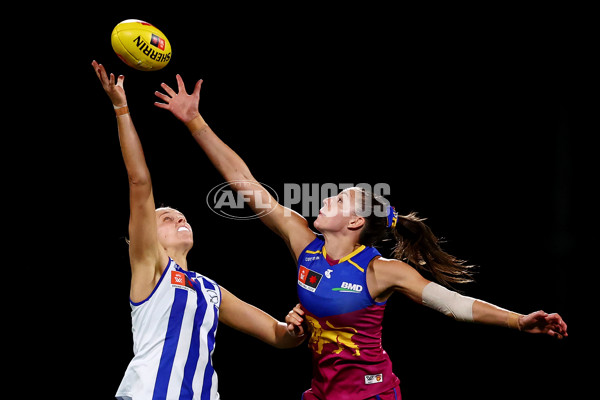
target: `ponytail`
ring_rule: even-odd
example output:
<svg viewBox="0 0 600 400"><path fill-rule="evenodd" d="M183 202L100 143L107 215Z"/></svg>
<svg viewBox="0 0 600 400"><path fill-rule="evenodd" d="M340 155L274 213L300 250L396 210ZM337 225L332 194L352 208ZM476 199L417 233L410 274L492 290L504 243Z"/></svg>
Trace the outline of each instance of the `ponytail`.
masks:
<svg viewBox="0 0 600 400"><path fill-rule="evenodd" d="M398 215L398 220L393 232L396 244L393 250L393 257L408 263L412 266L430 273L435 280L443 285L451 287L450 283L465 283L473 281L471 269L472 265L465 265L465 261L460 260L444 251L439 244L439 240L430 229L416 213L413 212L407 215Z"/></svg>
<svg viewBox="0 0 600 400"><path fill-rule="evenodd" d="M374 246L391 236L395 244L392 251L392 257L407 263L417 269L428 272L434 280L450 288L452 283L465 283L473 281L471 269L472 265L465 265L465 261L459 259L445 252L439 245L439 240L425 223L423 218L419 218L415 212L405 215L400 215L396 213L393 207L386 206L383 198L377 197L361 188L362 196L362 206L361 211L365 218L365 223L359 238L360 243L369 246ZM389 213L385 216L379 216L373 211L373 207L387 209Z"/></svg>

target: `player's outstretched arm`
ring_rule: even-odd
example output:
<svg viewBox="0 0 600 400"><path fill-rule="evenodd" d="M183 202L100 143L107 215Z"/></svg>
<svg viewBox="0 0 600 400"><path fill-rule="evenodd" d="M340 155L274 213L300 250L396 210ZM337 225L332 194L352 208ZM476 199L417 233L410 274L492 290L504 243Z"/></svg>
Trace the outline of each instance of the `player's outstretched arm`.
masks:
<svg viewBox="0 0 600 400"><path fill-rule="evenodd" d="M222 300L219 312L219 320L229 326L237 330L255 337L277 348L290 348L295 347L302 343L305 339L304 330L302 326L293 329L289 329L287 324L279 321L263 311L241 300L225 289L221 286Z"/></svg>
<svg viewBox="0 0 600 400"><path fill-rule="evenodd" d="M234 190L243 190L249 205L255 213L263 215L261 219L268 227L285 240L296 259L307 244L314 240L315 236L308 226L307 221L299 214L279 204L271 195L252 175L248 167L241 157L215 134L202 117L198 110L202 80L197 82L192 93L188 94L181 76L177 74L178 93L164 83L160 85L167 94L158 92L154 93L164 102L156 102L155 106L171 111L176 118L185 123L194 138L220 173Z"/></svg>
<svg viewBox="0 0 600 400"><path fill-rule="evenodd" d="M424 278L411 266L399 260L394 260L379 258L373 262L368 271L368 278L370 294L378 301L384 300L395 291L399 291L415 301L445 314L457 320L507 327L530 333L545 334L559 338L567 336L567 325L557 313L549 314L543 311L536 311L526 315L519 314L499 307L481 300L462 295Z"/></svg>
<svg viewBox="0 0 600 400"><path fill-rule="evenodd" d="M125 77L121 75L116 80L113 74L108 75L102 65L93 60L92 65L104 89L111 101L117 115L117 123L120 145L129 180L130 204L129 238L130 242L129 250L132 273L132 277L130 297L132 301L140 301L146 298L151 292L160 276L160 267L166 265L168 258L166 254L158 244L155 209L151 180L140 141L127 106L127 100L123 85Z"/></svg>

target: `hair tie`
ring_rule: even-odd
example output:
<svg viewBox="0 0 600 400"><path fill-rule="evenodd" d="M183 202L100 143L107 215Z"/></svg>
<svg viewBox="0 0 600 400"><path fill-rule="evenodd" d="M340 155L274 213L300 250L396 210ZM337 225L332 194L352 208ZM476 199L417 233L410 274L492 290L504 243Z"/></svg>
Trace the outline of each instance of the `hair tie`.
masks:
<svg viewBox="0 0 600 400"><path fill-rule="evenodd" d="M394 229L396 225L398 218L398 213L396 212L394 207L388 205L387 210L388 213L387 218L388 224L387 222L387 227L390 228Z"/></svg>

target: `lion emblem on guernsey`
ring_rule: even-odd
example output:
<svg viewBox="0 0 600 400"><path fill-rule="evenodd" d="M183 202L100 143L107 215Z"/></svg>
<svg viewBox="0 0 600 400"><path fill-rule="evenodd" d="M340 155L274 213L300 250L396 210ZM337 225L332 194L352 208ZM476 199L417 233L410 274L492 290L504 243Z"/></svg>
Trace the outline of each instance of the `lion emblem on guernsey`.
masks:
<svg viewBox="0 0 600 400"><path fill-rule="evenodd" d="M359 346L352 341L352 337L357 333L357 329L350 327L334 327L328 320L326 323L327 327L322 327L318 321L310 316L306 315L306 319L308 323L311 334L309 342L309 347L312 347L316 353L321 354L323 350L323 345L327 343L334 343L339 347L331 353L335 354L339 354L345 349L351 351L353 356L360 356L360 351Z"/></svg>

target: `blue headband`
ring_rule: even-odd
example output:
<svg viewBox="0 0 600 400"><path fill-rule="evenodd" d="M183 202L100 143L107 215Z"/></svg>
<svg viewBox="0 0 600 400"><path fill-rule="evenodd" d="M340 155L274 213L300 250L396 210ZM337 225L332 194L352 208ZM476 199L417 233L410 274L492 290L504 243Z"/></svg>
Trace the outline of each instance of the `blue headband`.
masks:
<svg viewBox="0 0 600 400"><path fill-rule="evenodd" d="M397 221L398 215L399 214L395 212L395 208L391 206L388 205L387 210L388 213L387 218L388 221L387 226L389 228L395 228Z"/></svg>

